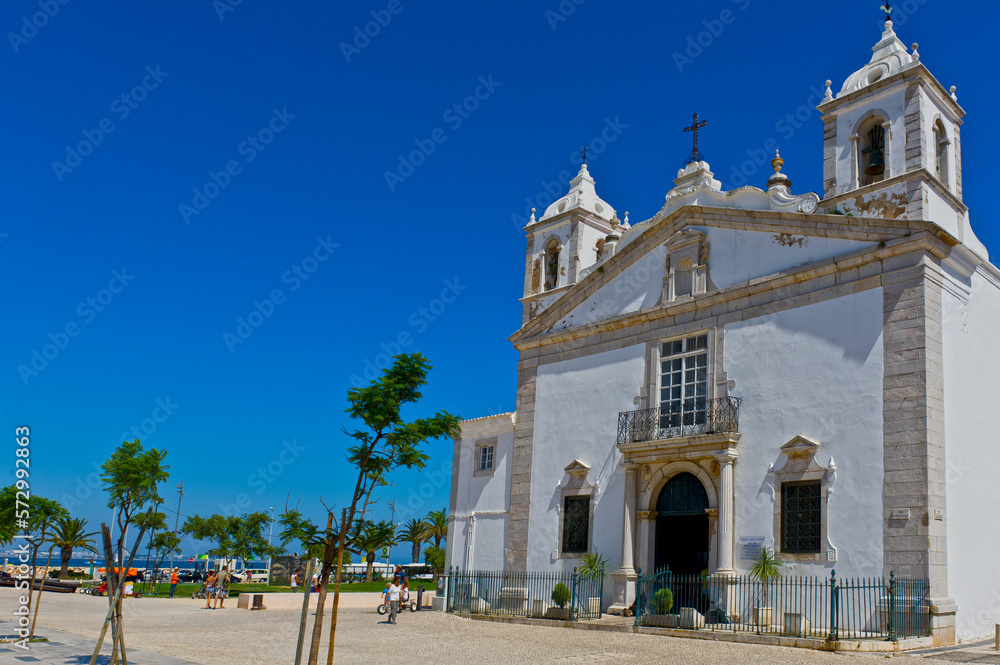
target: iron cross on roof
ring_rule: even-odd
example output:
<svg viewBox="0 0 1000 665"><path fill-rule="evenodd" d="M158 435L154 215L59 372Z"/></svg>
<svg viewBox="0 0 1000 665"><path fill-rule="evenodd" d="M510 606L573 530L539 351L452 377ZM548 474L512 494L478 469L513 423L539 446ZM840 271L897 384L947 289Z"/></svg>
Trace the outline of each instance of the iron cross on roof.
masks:
<svg viewBox="0 0 1000 665"><path fill-rule="evenodd" d="M685 166L693 162L704 160L704 156L698 152L698 129L707 125L707 121L703 121L699 123L699 117L697 113L693 113L693 123L691 126L684 128L684 132L693 132L693 148L686 161Z"/></svg>

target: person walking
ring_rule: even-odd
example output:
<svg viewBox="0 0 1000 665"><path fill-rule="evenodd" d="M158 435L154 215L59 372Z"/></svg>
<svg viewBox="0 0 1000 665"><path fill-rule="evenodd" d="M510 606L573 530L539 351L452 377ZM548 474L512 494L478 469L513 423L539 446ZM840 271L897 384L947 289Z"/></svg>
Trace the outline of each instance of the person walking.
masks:
<svg viewBox="0 0 1000 665"><path fill-rule="evenodd" d="M290 578L290 581L292 593L296 593L298 585L298 571L294 570Z"/></svg>
<svg viewBox="0 0 1000 665"><path fill-rule="evenodd" d="M223 566L221 571L216 578L215 586L216 590L216 597L219 603L219 609L224 609L224 601L227 596L228 598L228 589L230 578L227 570L227 566Z"/></svg>
<svg viewBox="0 0 1000 665"><path fill-rule="evenodd" d="M400 579L397 575L388 589L389 593L389 624L396 624L399 610L400 594L401 590L400 583Z"/></svg>
<svg viewBox="0 0 1000 665"><path fill-rule="evenodd" d="M178 568L175 567L171 572L170 577L170 588L168 597L173 599L178 580Z"/></svg>
<svg viewBox="0 0 1000 665"><path fill-rule="evenodd" d="M206 609L214 609L215 593L215 571L213 570L208 572L205 584L206 598Z"/></svg>
<svg viewBox="0 0 1000 665"><path fill-rule="evenodd" d="M317 591L318 577L317 572L314 572L312 577L311 584L311 593L315 593Z"/></svg>

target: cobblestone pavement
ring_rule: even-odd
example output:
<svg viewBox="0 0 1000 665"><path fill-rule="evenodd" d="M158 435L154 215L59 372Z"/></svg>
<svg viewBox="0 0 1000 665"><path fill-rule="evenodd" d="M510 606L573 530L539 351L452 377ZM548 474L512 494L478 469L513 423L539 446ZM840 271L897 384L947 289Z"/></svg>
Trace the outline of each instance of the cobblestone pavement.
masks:
<svg viewBox="0 0 1000 665"><path fill-rule="evenodd" d="M354 606L340 611L335 662L362 665L370 663L381 665L402 659L428 665L507 664L560 665L603 663L627 664L671 663L691 665L698 663L754 664L845 663L845 659L884 659L889 655L837 654L800 649L646 635L474 621L431 611L401 614L397 625L390 625L370 607ZM141 657L140 650L205 665L267 664L286 665L293 662L299 613L293 610L247 611L228 606L225 610L203 610L203 600L142 598L127 599L125 616L127 644L135 655L129 660L136 665L165 665L172 661ZM79 656L89 656L107 608L106 599L73 594L45 594L36 632L45 636L47 629L56 629L82 636ZM0 663L42 662L46 663L87 662L87 658L69 661L48 657L45 644L33 644L29 655L0 653ZM954 652L890 655L916 665L955 662ZM16 596L0 588L0 620L8 633ZM54 641L65 645L73 640L50 631ZM321 647L321 662L325 662L326 642ZM329 616L324 630L328 634Z"/></svg>

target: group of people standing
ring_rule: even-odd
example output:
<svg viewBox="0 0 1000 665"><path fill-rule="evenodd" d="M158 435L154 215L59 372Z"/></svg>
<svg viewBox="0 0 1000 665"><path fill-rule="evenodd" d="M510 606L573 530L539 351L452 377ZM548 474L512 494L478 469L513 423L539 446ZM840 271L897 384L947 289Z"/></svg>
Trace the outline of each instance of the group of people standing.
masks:
<svg viewBox="0 0 1000 665"><path fill-rule="evenodd" d="M290 575L290 581L291 589L293 593L297 592L304 575L301 569L297 569ZM314 572L312 576L310 590L311 594L316 592L319 579L318 573Z"/></svg>
<svg viewBox="0 0 1000 665"><path fill-rule="evenodd" d="M215 609L215 603L218 599L219 609L224 609L224 601L229 592L230 576L229 577L227 566L223 566L217 574L214 570L210 571L206 580L205 590L206 594L206 609Z"/></svg>

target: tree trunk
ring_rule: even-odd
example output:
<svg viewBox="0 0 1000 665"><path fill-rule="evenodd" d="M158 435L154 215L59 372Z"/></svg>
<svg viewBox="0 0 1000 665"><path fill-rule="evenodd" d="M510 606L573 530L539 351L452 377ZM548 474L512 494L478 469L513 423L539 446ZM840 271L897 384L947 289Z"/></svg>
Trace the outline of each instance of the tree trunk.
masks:
<svg viewBox="0 0 1000 665"><path fill-rule="evenodd" d="M62 547L60 552L61 560L61 566L59 576L61 578L68 577L68 570L69 562L72 556L72 547Z"/></svg>
<svg viewBox="0 0 1000 665"><path fill-rule="evenodd" d="M419 557L421 545L422 543L418 540L413 541L412 556L412 563L419 563Z"/></svg>
<svg viewBox="0 0 1000 665"><path fill-rule="evenodd" d="M366 576L366 581L371 583L372 579L373 564L375 557L374 551L366 553L366 558L367 565Z"/></svg>

